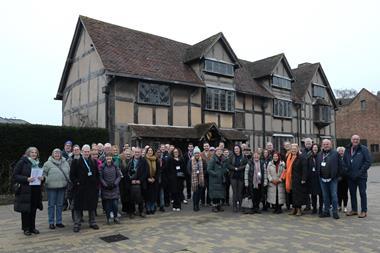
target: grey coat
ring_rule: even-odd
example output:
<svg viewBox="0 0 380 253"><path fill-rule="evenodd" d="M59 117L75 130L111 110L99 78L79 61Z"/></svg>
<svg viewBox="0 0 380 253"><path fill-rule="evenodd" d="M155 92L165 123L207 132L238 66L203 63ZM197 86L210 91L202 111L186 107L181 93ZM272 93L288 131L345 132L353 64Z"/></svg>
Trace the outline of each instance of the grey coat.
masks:
<svg viewBox="0 0 380 253"><path fill-rule="evenodd" d="M100 171L100 179L102 187L101 194L102 192L102 198L105 199L118 199L120 194L119 193L119 185L121 178L120 168L116 167L113 163L109 166L106 164L103 165Z"/></svg>
<svg viewBox="0 0 380 253"><path fill-rule="evenodd" d="M284 204L286 199L285 196L285 187L284 182L282 182L276 185L272 183L272 180L279 180L281 176L281 175L285 169L285 162L281 161L278 167L278 172L276 172L276 165L272 162L274 161L270 161L267 168L268 185L267 200L270 204L276 204L276 191L278 195L278 204Z"/></svg>
<svg viewBox="0 0 380 253"><path fill-rule="evenodd" d="M43 175L45 178L45 187L49 189L52 189L63 188L67 186L67 181L69 178L70 169L69 164L63 156L59 161L58 161L54 159L54 158L50 156L48 160L44 163L43 168ZM61 170L59 168L60 166Z"/></svg>

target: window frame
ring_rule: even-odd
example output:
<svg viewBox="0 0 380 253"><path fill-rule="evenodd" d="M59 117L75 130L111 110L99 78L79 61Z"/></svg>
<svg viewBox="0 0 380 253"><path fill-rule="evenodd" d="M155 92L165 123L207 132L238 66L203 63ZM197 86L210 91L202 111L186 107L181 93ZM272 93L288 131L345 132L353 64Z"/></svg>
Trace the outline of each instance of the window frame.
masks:
<svg viewBox="0 0 380 253"><path fill-rule="evenodd" d="M315 83L312 84L312 90L313 88L312 93L313 97L321 98L325 98L326 96L326 87L323 85ZM322 90L323 90L323 96L318 95L320 94L315 94L318 93L314 91L317 90L314 88L318 88Z"/></svg>
<svg viewBox="0 0 380 253"><path fill-rule="evenodd" d="M209 73L216 74L229 77L233 77L235 76L234 69L234 64L216 60L215 59L205 58L204 60L204 64L203 71ZM223 71L221 70L222 66L225 67L225 71ZM208 68L208 66L211 66L211 69ZM228 66L229 68L226 67Z"/></svg>
<svg viewBox="0 0 380 253"><path fill-rule="evenodd" d="M273 99L273 116L279 118L291 119L292 117L292 101L281 99Z"/></svg>
<svg viewBox="0 0 380 253"><path fill-rule="evenodd" d="M367 108L367 103L365 99L364 99L360 101L360 107L361 111L365 111Z"/></svg>
<svg viewBox="0 0 380 253"><path fill-rule="evenodd" d="M370 144L370 152L373 153L379 153L380 151L380 145L378 144Z"/></svg>
<svg viewBox="0 0 380 253"><path fill-rule="evenodd" d="M235 91L226 89L223 89L211 87L206 87L205 94L205 102L204 109L208 111L215 111L229 113L235 113L234 100L235 102ZM217 97L218 102L217 106L215 103L216 99L215 99ZM224 102L224 106L223 108L221 102L223 101ZM221 97L223 96L224 98Z"/></svg>
<svg viewBox="0 0 380 253"><path fill-rule="evenodd" d="M167 107L171 106L171 95L170 97L171 90L171 86L166 84L155 83L151 82L141 81L138 83L137 98L137 102L140 104L152 105L157 106L163 106ZM166 94L168 98L168 102L167 103L151 101L144 101L140 96L140 92L142 92L143 86L144 85L149 85L150 87L150 89L156 89L157 96L160 96L160 92L162 91L162 88L167 88L167 91L165 91L169 94ZM148 92L151 93L151 91Z"/></svg>
<svg viewBox="0 0 380 253"><path fill-rule="evenodd" d="M277 88L291 91L292 89L292 79L289 78L285 76L276 75L272 75L271 82L272 87L273 87ZM282 83L282 85L280 81L280 83L275 83L274 80L280 80L289 84L289 87L288 87Z"/></svg>

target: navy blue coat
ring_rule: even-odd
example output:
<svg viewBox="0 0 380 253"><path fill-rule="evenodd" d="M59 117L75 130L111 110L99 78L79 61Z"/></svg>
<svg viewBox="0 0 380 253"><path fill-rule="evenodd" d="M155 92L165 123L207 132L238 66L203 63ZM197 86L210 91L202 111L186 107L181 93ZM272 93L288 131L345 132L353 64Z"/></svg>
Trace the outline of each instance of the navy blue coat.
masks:
<svg viewBox="0 0 380 253"><path fill-rule="evenodd" d="M351 152L352 144L350 144L350 145L346 147L345 152L343 158L343 169L345 173L349 178L354 180L359 178L364 179L368 178L368 174L367 170L370 168L372 160L369 152L367 148L368 147L362 146L364 145L359 144L355 151L353 155L351 157Z"/></svg>
<svg viewBox="0 0 380 253"><path fill-rule="evenodd" d="M326 160L326 165L330 170L330 174L332 179L338 178L340 176L342 169L342 165L341 160L337 151L332 149L330 150L330 154L326 157L325 162ZM322 151L318 153L316 160L316 169L319 175L321 176L321 163L323 160L323 151Z"/></svg>

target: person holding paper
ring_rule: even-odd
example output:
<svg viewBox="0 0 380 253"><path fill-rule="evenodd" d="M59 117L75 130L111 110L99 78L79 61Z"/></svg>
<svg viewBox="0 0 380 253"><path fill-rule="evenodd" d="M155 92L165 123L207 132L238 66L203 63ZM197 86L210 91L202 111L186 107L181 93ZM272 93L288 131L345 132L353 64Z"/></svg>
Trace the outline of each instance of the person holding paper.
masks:
<svg viewBox="0 0 380 253"><path fill-rule="evenodd" d="M29 236L32 234L39 234L39 232L35 226L36 210L38 209L43 210L42 202L41 183L45 180L42 176L42 169L39 163L39 153L37 148L33 147L29 147L26 151L24 156L18 162L15 167L13 175L13 179L15 191L15 197L14 210L21 213L22 229L24 231L24 235Z"/></svg>

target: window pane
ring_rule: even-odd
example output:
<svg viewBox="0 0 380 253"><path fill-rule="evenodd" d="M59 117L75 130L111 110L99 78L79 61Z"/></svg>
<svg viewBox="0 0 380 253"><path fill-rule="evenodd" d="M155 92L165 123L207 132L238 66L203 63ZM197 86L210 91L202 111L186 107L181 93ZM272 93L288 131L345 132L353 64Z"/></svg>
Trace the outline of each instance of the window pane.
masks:
<svg viewBox="0 0 380 253"><path fill-rule="evenodd" d="M212 93L210 89L207 89L206 92L206 108L208 109L212 109Z"/></svg>
<svg viewBox="0 0 380 253"><path fill-rule="evenodd" d="M214 90L213 94L214 100L214 107L212 107L216 110L219 110L220 109L219 106L219 90L215 89Z"/></svg>
<svg viewBox="0 0 380 253"><path fill-rule="evenodd" d="M226 109L226 91L222 90L220 90L220 110L225 111Z"/></svg>

